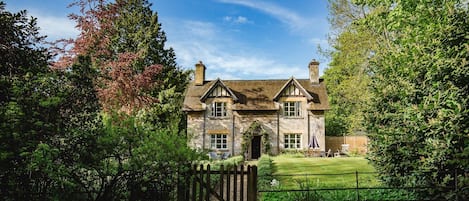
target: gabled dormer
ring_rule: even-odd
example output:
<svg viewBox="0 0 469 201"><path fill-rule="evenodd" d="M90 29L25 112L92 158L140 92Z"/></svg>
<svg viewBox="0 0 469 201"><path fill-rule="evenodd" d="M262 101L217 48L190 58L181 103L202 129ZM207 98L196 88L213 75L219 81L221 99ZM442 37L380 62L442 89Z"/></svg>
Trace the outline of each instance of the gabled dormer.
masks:
<svg viewBox="0 0 469 201"><path fill-rule="evenodd" d="M227 97L231 97L234 102L238 101L238 97L218 78L207 90L200 98L201 102L205 102L207 98L214 98Z"/></svg>
<svg viewBox="0 0 469 201"><path fill-rule="evenodd" d="M229 104L237 101L238 97L218 78L207 90L199 100L204 103L208 106L207 111L210 117L220 118L227 117L229 112L229 108L232 108Z"/></svg>
<svg viewBox="0 0 469 201"><path fill-rule="evenodd" d="M308 102L313 100L313 98L309 92L293 77L287 81L274 97L274 101L278 102L280 104L282 116L287 117L295 117L293 118L303 117L304 111Z"/></svg>
<svg viewBox="0 0 469 201"><path fill-rule="evenodd" d="M293 76L292 78L290 78L276 94L273 99L273 100L278 102L281 97L304 97L309 101L315 100L314 99L312 95L300 84L299 83Z"/></svg>

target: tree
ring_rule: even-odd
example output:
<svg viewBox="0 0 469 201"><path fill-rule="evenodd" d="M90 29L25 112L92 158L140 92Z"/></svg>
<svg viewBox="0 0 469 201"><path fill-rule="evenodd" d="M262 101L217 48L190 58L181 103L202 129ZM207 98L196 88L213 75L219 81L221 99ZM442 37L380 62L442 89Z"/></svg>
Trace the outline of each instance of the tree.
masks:
<svg viewBox="0 0 469 201"><path fill-rule="evenodd" d="M366 119L369 126L370 138L369 158L386 183L396 186L430 186L433 187L420 194L422 199L444 199L451 200L469 198L469 181L467 177L469 166L469 129L468 125L469 73L469 53L467 32L469 34L468 7L467 1L452 0L448 1L372 1L362 0L357 3L372 8L370 14L363 19L355 21L357 24L368 29L377 36L377 47L371 56L370 66L372 99ZM446 186L459 186L459 189L445 189Z"/></svg>
<svg viewBox="0 0 469 201"><path fill-rule="evenodd" d="M12 13L5 10L5 4L0 1L0 88L1 92L0 105L0 173L1 187L0 193L4 201L12 198L28 200L33 199L39 194L47 192L47 188L55 183L42 171L31 167L34 159L34 151L44 143L48 143L57 138L64 131L63 127L65 120L61 114L68 89L67 81L63 74L50 71L47 61L50 57L49 53L43 46L45 37L39 35L35 17L28 18L25 10L17 13Z"/></svg>
<svg viewBox="0 0 469 201"><path fill-rule="evenodd" d="M329 40L334 50L324 53L331 57L331 61L323 76L327 84L329 100L331 104L331 110L328 111L326 117L326 129L327 135L349 135L359 131L365 131L364 120L364 112L370 100L371 96L368 86L370 82L370 78L368 74L368 64L371 53L376 46L374 36L370 33L368 29L358 26L353 22L363 18L367 15L367 10L365 6L355 5L348 0L329 0L329 8L331 15L329 21L333 30Z"/></svg>
<svg viewBox="0 0 469 201"><path fill-rule="evenodd" d="M177 66L173 49L165 47L166 37L159 24L157 14L150 9L151 5L145 0L119 0L111 4L100 0L86 1L75 1L72 5L80 7L80 14L72 14L71 19L76 21L82 32L76 40L65 40L59 41L67 44L74 44L70 51L61 52L61 60L56 63L56 67L68 67L77 55L90 55L94 67L100 70L102 75L98 85L99 95L103 108L109 111L116 108L131 113L142 112L147 115L147 120L152 122L156 125L162 126L173 125L172 128L179 129L183 122L182 103L184 90L188 83L190 72L182 70ZM141 111L144 107L147 111Z"/></svg>
<svg viewBox="0 0 469 201"><path fill-rule="evenodd" d="M72 86L81 86L84 90L79 90L73 97L80 93L97 95L83 100L77 97L77 102L90 104L97 108L94 104L97 98L103 110L98 117L92 118L84 125L71 121L71 126L61 143L42 145L35 153L38 162L33 165L38 169L47 169L47 175L60 185L56 192L67 192L60 194L66 197L73 197L80 200L118 200L122 199L145 200L152 198L156 189L164 187L173 193L178 180L176 172L186 163L198 159L200 155L188 148L185 139L179 136L180 128L175 124L166 125L173 119L181 118L179 112L181 107L176 101L164 102L178 97L178 93L182 91L188 81L175 74L188 75L175 67L173 50L164 50L165 37L147 1L116 1L110 3L98 0L94 1L83 0L74 3L80 7L80 15L71 15L72 19L77 21L81 33L78 38L62 42L72 42L73 46L70 50L61 53L61 59L55 63L55 68L66 69L65 73L69 73ZM162 66L157 62L165 62ZM157 120L156 124L149 120ZM48 160L38 160L42 158L48 158ZM84 192L78 194L72 192Z"/></svg>
<svg viewBox="0 0 469 201"><path fill-rule="evenodd" d="M152 97L158 99L158 104L154 104L146 113L146 120L151 122L158 127L170 128L180 130L183 126L184 121L182 110L183 95L189 80L190 71L185 71L178 67L176 63L175 53L172 48L166 49L165 45L166 37L161 25L158 21L158 17L157 13L152 11L150 7L153 6L146 0L121 0L116 2L119 7L115 24L118 33L112 40L112 44L116 52L130 51L135 52L141 52L140 61L132 67L137 71L141 71L143 67L157 64L161 64L161 70L155 77L157 84L150 89Z"/></svg>
<svg viewBox="0 0 469 201"><path fill-rule="evenodd" d="M182 163L198 159L199 155L186 146L185 139L178 136L179 130L159 129L150 126L151 122L145 121L138 111L149 106L154 100L151 96L151 90L155 85L155 75L161 71L159 65L147 66L139 70L133 68L140 60L141 52L123 52L112 54L110 42L105 39L117 30L111 29L101 29L116 16L110 12L116 4L106 4L102 1L93 1L100 10L90 10L87 16L80 18L84 32L75 42L83 45L74 47L71 54L63 54L63 60L55 64L67 64L61 68L50 69L47 62L51 58L48 51L42 47L43 37L38 35L35 18L27 19L25 10L15 14L4 10L4 3L0 3L1 31L0 48L0 88L2 95L0 99L0 175L1 184L0 193L3 200L61 200L65 199L80 200L92 200L149 199L154 193L153 189L159 185L164 185L170 189L176 185L176 172ZM86 41L87 33L92 33L96 37Z"/></svg>

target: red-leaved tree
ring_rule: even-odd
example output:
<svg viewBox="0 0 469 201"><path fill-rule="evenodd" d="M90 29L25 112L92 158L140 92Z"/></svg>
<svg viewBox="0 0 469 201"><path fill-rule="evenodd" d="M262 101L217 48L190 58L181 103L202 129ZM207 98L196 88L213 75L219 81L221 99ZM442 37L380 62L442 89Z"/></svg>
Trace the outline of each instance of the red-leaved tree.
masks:
<svg viewBox="0 0 469 201"><path fill-rule="evenodd" d="M117 50L113 45L112 40L118 33L117 27L114 23L119 16L119 8L125 4L125 1L118 1L111 3L104 0L78 0L69 5L79 7L79 14L70 14L69 19L76 21L80 34L76 39L64 39L56 41L53 46L53 50L60 58L52 64L52 67L58 69L67 69L75 62L78 55L84 55L90 57L94 68L100 72L100 76L95 81L99 99L104 110L108 112L115 111L131 114L156 102L156 98L150 96L147 92L157 83L155 79L156 75L161 72L162 66L156 64L147 66L141 71L137 70L133 66L142 60L141 51L137 50Z"/></svg>

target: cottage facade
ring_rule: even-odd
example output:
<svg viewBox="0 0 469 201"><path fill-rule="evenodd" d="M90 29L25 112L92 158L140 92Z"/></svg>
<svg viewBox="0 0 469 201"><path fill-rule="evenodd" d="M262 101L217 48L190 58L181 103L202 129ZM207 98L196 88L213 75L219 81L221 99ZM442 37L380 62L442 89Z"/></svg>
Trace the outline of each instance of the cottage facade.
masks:
<svg viewBox="0 0 469 201"><path fill-rule="evenodd" d="M232 155L244 154L247 159L256 159L264 152L275 155L284 150L301 150L315 147L323 151L325 146L325 124L324 113L329 107L325 85L323 80L319 78L319 63L314 60L309 63L309 79L296 79L292 76L290 79L278 80L205 80L205 65L201 62L195 65L195 75L186 92L183 109L187 114L187 133L190 139L189 145L194 148L230 153Z"/></svg>

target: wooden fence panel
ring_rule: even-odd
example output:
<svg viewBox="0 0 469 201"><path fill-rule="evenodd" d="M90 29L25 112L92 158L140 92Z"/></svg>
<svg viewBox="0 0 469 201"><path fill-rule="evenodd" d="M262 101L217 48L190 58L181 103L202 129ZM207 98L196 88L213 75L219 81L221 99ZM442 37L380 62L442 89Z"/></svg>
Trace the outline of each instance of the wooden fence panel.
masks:
<svg viewBox="0 0 469 201"><path fill-rule="evenodd" d="M349 144L349 149L348 147L349 152L360 154L367 154L368 138L367 136L326 136L325 141L325 148L326 152L327 150L331 149L332 152L336 152L337 150L341 150L344 143Z"/></svg>
<svg viewBox="0 0 469 201"><path fill-rule="evenodd" d="M194 165L191 170L189 176L185 178L186 184L184 189L178 189L187 193L180 194L183 195L187 195L179 198L179 200L206 201L210 200L229 201L231 200L236 201L238 200L257 201L257 166L251 166L225 167L222 165L218 170L214 169L211 169L210 165L205 166L203 165L198 166Z"/></svg>

